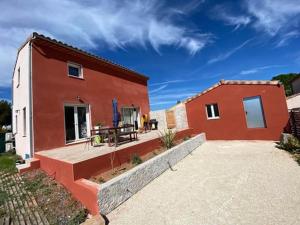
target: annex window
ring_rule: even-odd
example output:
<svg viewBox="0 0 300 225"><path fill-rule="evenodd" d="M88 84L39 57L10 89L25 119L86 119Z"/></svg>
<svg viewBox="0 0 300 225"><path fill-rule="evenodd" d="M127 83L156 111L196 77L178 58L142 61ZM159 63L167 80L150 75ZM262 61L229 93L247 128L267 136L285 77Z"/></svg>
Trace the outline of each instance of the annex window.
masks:
<svg viewBox="0 0 300 225"><path fill-rule="evenodd" d="M26 114L26 107L24 107L23 110L23 135L25 138L26 134L27 127Z"/></svg>
<svg viewBox="0 0 300 225"><path fill-rule="evenodd" d="M19 87L20 83L20 66L17 71L17 87Z"/></svg>
<svg viewBox="0 0 300 225"><path fill-rule="evenodd" d="M82 78L83 78L82 70L82 66L77 64L72 63L68 63L68 75L73 77Z"/></svg>
<svg viewBox="0 0 300 225"><path fill-rule="evenodd" d="M206 106L207 118L210 119L215 119L219 118L219 112L218 105L216 104L209 104L207 105Z"/></svg>

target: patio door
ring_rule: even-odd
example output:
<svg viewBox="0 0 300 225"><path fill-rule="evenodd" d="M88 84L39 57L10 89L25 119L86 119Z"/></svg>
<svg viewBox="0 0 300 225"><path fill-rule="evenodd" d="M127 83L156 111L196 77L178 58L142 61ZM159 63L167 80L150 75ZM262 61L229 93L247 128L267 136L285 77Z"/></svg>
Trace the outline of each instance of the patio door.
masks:
<svg viewBox="0 0 300 225"><path fill-rule="evenodd" d="M65 111L65 127L66 143L68 143L84 139L88 136L88 132L89 126L88 127L89 116L88 107L83 105L68 105L64 107Z"/></svg>
<svg viewBox="0 0 300 225"><path fill-rule="evenodd" d="M123 107L122 109L121 107L122 118L123 124L129 124L134 125L135 129L138 129L139 123L139 113L138 108L130 107Z"/></svg>
<svg viewBox="0 0 300 225"><path fill-rule="evenodd" d="M257 97L244 98L243 103L246 116L247 126L249 128L264 128L266 127L265 122L264 113L260 96L255 96Z"/></svg>

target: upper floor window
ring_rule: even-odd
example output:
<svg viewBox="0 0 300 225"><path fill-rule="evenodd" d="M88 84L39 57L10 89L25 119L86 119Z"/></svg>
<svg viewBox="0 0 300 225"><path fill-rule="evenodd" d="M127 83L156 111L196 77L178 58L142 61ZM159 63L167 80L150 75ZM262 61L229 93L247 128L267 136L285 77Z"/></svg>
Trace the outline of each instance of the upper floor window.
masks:
<svg viewBox="0 0 300 225"><path fill-rule="evenodd" d="M83 78L82 70L82 66L78 64L70 63L68 63L68 75L73 77L82 78Z"/></svg>
<svg viewBox="0 0 300 225"><path fill-rule="evenodd" d="M27 129L26 112L26 107L24 107L23 110L23 135L25 138Z"/></svg>
<svg viewBox="0 0 300 225"><path fill-rule="evenodd" d="M20 84L20 66L17 71L17 88Z"/></svg>
<svg viewBox="0 0 300 225"><path fill-rule="evenodd" d="M207 118L210 119L218 119L219 117L219 113L218 104L214 103L216 104L210 104L206 105Z"/></svg>

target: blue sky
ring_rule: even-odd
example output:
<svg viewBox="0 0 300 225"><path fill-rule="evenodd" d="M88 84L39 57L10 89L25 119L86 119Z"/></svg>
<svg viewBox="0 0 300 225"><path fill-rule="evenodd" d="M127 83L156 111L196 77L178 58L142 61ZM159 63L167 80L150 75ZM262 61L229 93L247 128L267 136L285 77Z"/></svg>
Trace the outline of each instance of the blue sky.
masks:
<svg viewBox="0 0 300 225"><path fill-rule="evenodd" d="M10 81L17 49L20 45L32 32L36 31L79 47L109 59L146 75L150 77L149 86L150 101L152 110L167 108L175 104L178 100L182 100L207 88L222 79L269 79L277 74L291 72L300 72L300 0L252 0L230 1L194 0L189 1L137 0L92 0L82 1L60 0L45 1L31 0L24 1L18 0L0 0L1 13L0 18L0 99L11 99Z"/></svg>

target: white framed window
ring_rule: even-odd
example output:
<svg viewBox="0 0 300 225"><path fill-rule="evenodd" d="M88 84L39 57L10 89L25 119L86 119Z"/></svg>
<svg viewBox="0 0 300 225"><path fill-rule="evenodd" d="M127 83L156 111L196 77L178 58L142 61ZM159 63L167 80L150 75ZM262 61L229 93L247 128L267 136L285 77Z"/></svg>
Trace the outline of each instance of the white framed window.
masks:
<svg viewBox="0 0 300 225"><path fill-rule="evenodd" d="M25 138L26 134L27 127L26 114L26 107L24 107L23 110L23 135Z"/></svg>
<svg viewBox="0 0 300 225"><path fill-rule="evenodd" d="M17 74L17 87L21 86L20 85L20 67L18 67Z"/></svg>
<svg viewBox="0 0 300 225"><path fill-rule="evenodd" d="M15 115L15 129L14 127L15 131L15 134L19 133L18 132L18 117L19 116Z"/></svg>
<svg viewBox="0 0 300 225"><path fill-rule="evenodd" d="M68 76L72 77L81 78L81 79L83 78L82 67L81 65L74 63L70 63L69 61L68 66Z"/></svg>
<svg viewBox="0 0 300 225"><path fill-rule="evenodd" d="M216 103L212 104L207 104L206 107L207 119L219 119L220 117L219 118L219 113L218 104Z"/></svg>

